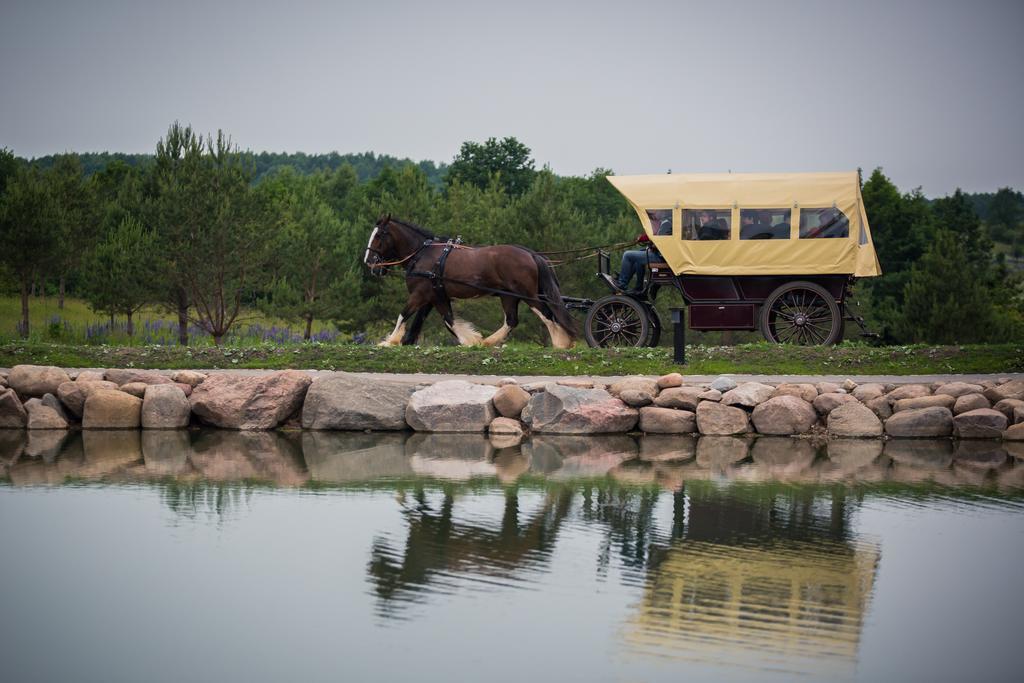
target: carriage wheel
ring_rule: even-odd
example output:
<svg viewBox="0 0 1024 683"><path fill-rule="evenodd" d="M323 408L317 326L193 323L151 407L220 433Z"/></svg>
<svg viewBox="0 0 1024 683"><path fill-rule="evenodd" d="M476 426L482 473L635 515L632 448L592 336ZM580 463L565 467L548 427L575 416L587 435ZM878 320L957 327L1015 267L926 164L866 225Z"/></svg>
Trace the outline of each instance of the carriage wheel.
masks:
<svg viewBox="0 0 1024 683"><path fill-rule="evenodd" d="M652 325L646 306L627 296L612 295L601 299L594 303L588 312L585 323L585 337L590 347L641 347L646 346L651 335Z"/></svg>
<svg viewBox="0 0 1024 683"><path fill-rule="evenodd" d="M843 321L840 309L833 296L819 285L804 281L796 281L780 286L770 295L761 308L760 319L760 329L766 340L775 343L789 343L803 345L830 345L838 342L843 333Z"/></svg>

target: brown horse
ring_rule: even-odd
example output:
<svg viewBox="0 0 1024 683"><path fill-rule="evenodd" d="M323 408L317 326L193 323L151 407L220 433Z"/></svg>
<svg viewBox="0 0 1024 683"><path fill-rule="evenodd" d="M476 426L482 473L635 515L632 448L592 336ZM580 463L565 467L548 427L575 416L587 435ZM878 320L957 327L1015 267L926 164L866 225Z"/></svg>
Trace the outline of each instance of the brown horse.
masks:
<svg viewBox="0 0 1024 683"><path fill-rule="evenodd" d="M524 247L511 245L469 247L437 237L421 227L393 218L388 214L377 221L369 239L364 260L374 274L383 274L391 266L404 266L409 297L392 332L380 345L414 344L418 339L424 320L432 308L437 310L449 331L464 345L480 344L493 346L502 344L518 323L518 304L522 299L545 325L554 348L571 348L576 336L575 324L562 300L557 279L549 262L538 254ZM499 296L504 312L504 324L496 331L484 339L470 323L454 317L451 299L470 299L482 296Z"/></svg>

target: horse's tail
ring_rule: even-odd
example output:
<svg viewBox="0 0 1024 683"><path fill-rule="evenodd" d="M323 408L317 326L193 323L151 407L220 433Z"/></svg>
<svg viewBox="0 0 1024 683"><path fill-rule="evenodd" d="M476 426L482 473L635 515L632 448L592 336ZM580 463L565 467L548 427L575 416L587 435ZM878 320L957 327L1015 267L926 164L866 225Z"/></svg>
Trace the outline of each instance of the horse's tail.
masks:
<svg viewBox="0 0 1024 683"><path fill-rule="evenodd" d="M575 320L571 316L563 301L557 277L552 266L546 258L531 250L531 254L537 266L538 272L538 287L539 293L549 309L554 320L563 327L573 340L578 336Z"/></svg>

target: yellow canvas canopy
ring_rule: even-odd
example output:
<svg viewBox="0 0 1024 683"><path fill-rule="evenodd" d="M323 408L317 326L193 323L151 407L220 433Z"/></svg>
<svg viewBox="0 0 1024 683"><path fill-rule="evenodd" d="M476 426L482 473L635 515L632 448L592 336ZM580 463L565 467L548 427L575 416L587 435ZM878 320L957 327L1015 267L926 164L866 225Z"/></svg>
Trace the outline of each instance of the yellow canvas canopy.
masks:
<svg viewBox="0 0 1024 683"><path fill-rule="evenodd" d="M864 277L881 275L863 205L857 172L824 173L676 174L607 177L635 208L645 231L675 274L728 275L806 275L845 274ZM717 239L700 239L694 229L697 214L704 210L713 210L720 231ZM843 231L822 235L819 216L827 214L841 217ZM747 224L755 214L767 216L770 221L758 236L750 238ZM662 228L651 224L661 217ZM671 211L671 234L667 234Z"/></svg>

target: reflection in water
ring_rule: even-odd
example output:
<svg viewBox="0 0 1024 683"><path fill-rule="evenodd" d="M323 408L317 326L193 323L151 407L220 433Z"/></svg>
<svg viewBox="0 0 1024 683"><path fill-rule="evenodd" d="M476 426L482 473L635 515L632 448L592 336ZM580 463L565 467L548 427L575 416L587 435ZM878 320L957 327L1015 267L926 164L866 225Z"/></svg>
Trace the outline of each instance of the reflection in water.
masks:
<svg viewBox="0 0 1024 683"><path fill-rule="evenodd" d="M794 671L823 672L823 665L833 660L850 668L856 657L862 623L881 554L876 543L852 537L847 497L841 488L824 495L805 489L791 489L779 494L764 488L723 489L695 483L688 488L687 507L676 505L671 540L652 547L649 579L637 615L632 618L625 634L631 648L677 658L721 661ZM771 464L785 467L805 461L806 455L798 452L786 461Z"/></svg>
<svg viewBox="0 0 1024 683"><path fill-rule="evenodd" d="M820 676L852 672L883 553L880 543L857 532L853 519L878 482L885 497L971 496L990 501L995 494L1019 497L1024 489L1024 469L1011 445L994 442L836 440L825 443L779 437L537 437L504 447L478 434L373 434L338 432L239 432L213 431L102 431L47 433L0 431L0 476L14 486L59 485L73 481L152 482L176 520L246 511L256 486L379 488L396 497L401 523L392 529L371 526L378 520L358 518L351 525L369 527L361 571L381 623L396 624L422 616L413 606L441 602L468 590L504 591L541 586L567 556L591 579L631 590L628 611L618 632L623 653Z"/></svg>

